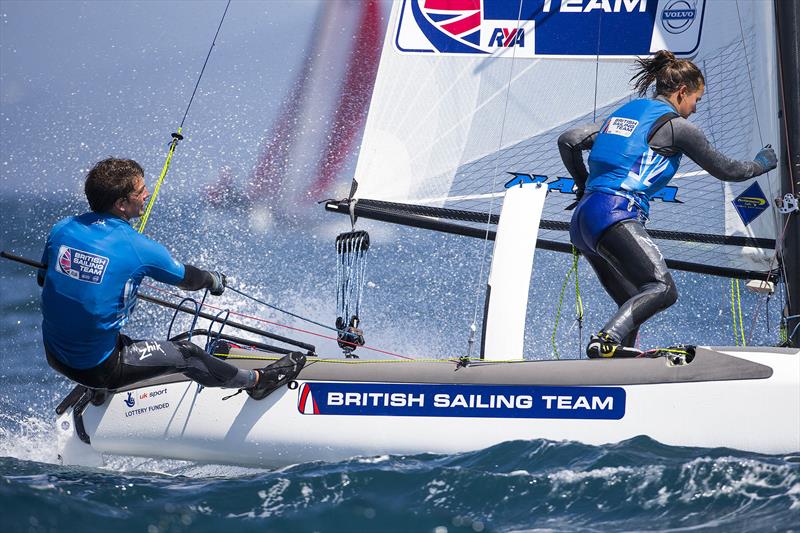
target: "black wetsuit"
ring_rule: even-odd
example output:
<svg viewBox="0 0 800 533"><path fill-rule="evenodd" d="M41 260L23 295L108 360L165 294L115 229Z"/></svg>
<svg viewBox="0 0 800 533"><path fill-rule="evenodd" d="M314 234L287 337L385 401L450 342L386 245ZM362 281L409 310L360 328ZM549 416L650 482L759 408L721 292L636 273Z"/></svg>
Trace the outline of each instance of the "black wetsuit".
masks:
<svg viewBox="0 0 800 533"><path fill-rule="evenodd" d="M589 261L603 286L620 308L602 329L625 346L634 346L639 326L656 313L672 305L677 299L677 289L659 249L650 238L644 226L646 217L635 213L612 222L587 245L573 233L572 240ZM742 182L769 170L756 161L738 161L727 157L713 148L701 130L682 117L677 116L664 122L656 123L647 136L647 144L655 153L668 157L684 153L713 176L723 181ZM564 165L575 181L580 197L590 176L583 161L582 151L591 150L600 131L600 125L590 124L572 128L559 137L558 146ZM659 101L669 103L667 99L658 96ZM636 208L631 201L629 209Z"/></svg>
<svg viewBox="0 0 800 533"><path fill-rule="evenodd" d="M189 341L161 341L145 340L135 341L120 333L116 350L98 366L87 369L77 369L69 367L56 358L49 350L45 349L48 363L54 369L74 381L93 389L115 390L143 380L171 373L178 372L205 386L214 387L245 388L253 386L255 382L255 371L239 369L207 353L203 349Z"/></svg>

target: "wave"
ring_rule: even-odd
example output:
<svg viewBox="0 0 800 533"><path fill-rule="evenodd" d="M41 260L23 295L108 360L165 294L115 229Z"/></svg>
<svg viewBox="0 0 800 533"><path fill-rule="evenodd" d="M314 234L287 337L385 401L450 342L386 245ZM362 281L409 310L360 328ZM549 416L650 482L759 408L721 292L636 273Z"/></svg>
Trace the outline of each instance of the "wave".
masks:
<svg viewBox="0 0 800 533"><path fill-rule="evenodd" d="M77 530L100 519L123 530L208 530L240 524L244 527L283 531L561 531L651 530L655 531L722 530L726 531L779 530L795 527L800 516L800 465L791 458L756 454L727 449L682 448L663 445L644 436L612 445L598 446L541 440L509 442L478 451L463 454L359 457L336 463L310 462L276 470L260 470L226 466L114 458L106 469L77 469L17 458L0 458L0 494L10 523L26 528L34 518L40 526L64 531Z"/></svg>

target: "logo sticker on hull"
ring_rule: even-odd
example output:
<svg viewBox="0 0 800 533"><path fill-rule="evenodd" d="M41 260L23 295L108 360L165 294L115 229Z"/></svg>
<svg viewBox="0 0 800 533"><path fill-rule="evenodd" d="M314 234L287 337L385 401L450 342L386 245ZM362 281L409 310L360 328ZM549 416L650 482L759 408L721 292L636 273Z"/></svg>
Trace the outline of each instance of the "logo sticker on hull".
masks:
<svg viewBox="0 0 800 533"><path fill-rule="evenodd" d="M298 409L301 414L310 415L393 416L444 417L573 419L594 419L617 420L625 417L626 391L620 387L577 387L506 385L401 384L313 382L303 384L298 390Z"/></svg>
<svg viewBox="0 0 800 533"><path fill-rule="evenodd" d="M167 395L168 390L165 386L164 388L137 391L135 398L134 392L127 392L127 397L123 400L125 405L130 409L123 411L124 417L128 418L160 411L165 409L169 409L170 405L169 401L163 401L159 403L148 405L140 405L144 402L147 403L154 398L161 400ZM141 406L136 408L137 403Z"/></svg>

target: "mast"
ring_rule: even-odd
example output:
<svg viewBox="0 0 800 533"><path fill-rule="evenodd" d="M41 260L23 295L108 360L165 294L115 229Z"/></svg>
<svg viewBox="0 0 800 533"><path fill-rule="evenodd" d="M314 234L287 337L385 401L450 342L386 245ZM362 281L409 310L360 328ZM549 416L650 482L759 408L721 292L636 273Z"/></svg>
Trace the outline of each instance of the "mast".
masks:
<svg viewBox="0 0 800 533"><path fill-rule="evenodd" d="M792 160L783 159L780 165L783 194L794 194L796 199L800 189L800 2L775 0L777 30L779 50L780 80L785 135L782 139L783 147L782 154ZM787 291L786 316L797 316L800 312L800 213L796 211L787 215L790 219L782 245L782 260L787 277L785 285ZM796 328L800 322L798 318L788 320L788 334L796 333L789 339L790 346L796 347L800 346L800 328Z"/></svg>

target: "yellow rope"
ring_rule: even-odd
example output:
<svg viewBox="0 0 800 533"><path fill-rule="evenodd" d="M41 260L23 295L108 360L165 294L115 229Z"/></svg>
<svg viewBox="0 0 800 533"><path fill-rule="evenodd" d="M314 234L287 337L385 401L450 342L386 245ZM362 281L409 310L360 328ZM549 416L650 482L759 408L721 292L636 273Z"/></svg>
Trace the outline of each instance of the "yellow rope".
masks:
<svg viewBox="0 0 800 533"><path fill-rule="evenodd" d="M583 318L583 307L579 289L578 268L578 254L576 248L572 246L573 261L570 269L567 273L562 286L557 306L555 322L551 338L551 342L555 358L560 359L556 343L556 336L557 330L560 320L564 294L568 282L574 271L575 278L576 300L576 319L580 322Z"/></svg>
<svg viewBox="0 0 800 533"><path fill-rule="evenodd" d="M743 318L741 301L740 290L740 280L736 278L736 298L738 310L738 314L739 328L741 337L742 347L746 346L745 335L743 323Z"/></svg>
<svg viewBox="0 0 800 533"><path fill-rule="evenodd" d="M733 330L734 340L738 347L737 324L736 322L735 307L734 279L732 277L730 280L730 286L731 292L730 296L731 306L731 315L733 323Z"/></svg>
<svg viewBox="0 0 800 533"><path fill-rule="evenodd" d="M579 255L576 248L572 245L573 263L573 267L575 274L576 305L576 319L581 323L582 323L584 312L579 286L578 265Z"/></svg>
<svg viewBox="0 0 800 533"><path fill-rule="evenodd" d="M163 167L160 175L156 183L152 194L149 200L144 213L138 225L137 230L139 233L143 233L146 224L148 220L162 184L169 169L174 152L179 141L183 138L181 134L183 128L179 126L177 133L173 134L173 138Z"/></svg>
<svg viewBox="0 0 800 533"><path fill-rule="evenodd" d="M651 352L668 353L685 354L689 354L690 352L688 350L675 348L656 348L658 349L651 350Z"/></svg>
<svg viewBox="0 0 800 533"><path fill-rule="evenodd" d="M736 346L740 346L739 342L741 337L741 346L746 346L743 323L743 319L741 305L740 284L738 279L732 279L730 280L731 286L731 312L733 323L733 333ZM738 322L737 319L737 309L738 311Z"/></svg>

